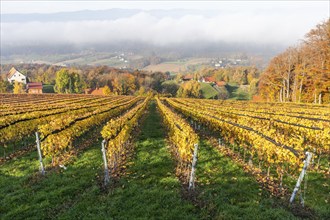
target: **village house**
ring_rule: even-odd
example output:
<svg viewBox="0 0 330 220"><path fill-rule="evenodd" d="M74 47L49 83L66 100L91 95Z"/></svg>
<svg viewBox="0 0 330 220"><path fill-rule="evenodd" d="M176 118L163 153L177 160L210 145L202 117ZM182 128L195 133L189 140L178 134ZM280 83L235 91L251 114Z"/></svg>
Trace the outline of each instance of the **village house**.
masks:
<svg viewBox="0 0 330 220"><path fill-rule="evenodd" d="M213 77L202 77L200 81L206 83L216 83L216 79Z"/></svg>
<svg viewBox="0 0 330 220"><path fill-rule="evenodd" d="M92 88L85 89L85 94L98 95L105 95L103 91L104 87L100 87L102 88L90 89Z"/></svg>
<svg viewBox="0 0 330 220"><path fill-rule="evenodd" d="M39 82L35 82L33 83L27 83L27 86L26 87L27 93L32 94L42 94L43 84Z"/></svg>
<svg viewBox="0 0 330 220"><path fill-rule="evenodd" d="M25 84L27 83L27 77L22 73L17 70L16 70L13 66L7 75L7 79L12 85L15 81L17 82Z"/></svg>
<svg viewBox="0 0 330 220"><path fill-rule="evenodd" d="M191 74L186 74L188 75L184 75L182 78L182 81L189 81L193 79L193 75Z"/></svg>
<svg viewBox="0 0 330 220"><path fill-rule="evenodd" d="M228 84L224 81L217 81L216 84L219 88L221 86L225 86Z"/></svg>

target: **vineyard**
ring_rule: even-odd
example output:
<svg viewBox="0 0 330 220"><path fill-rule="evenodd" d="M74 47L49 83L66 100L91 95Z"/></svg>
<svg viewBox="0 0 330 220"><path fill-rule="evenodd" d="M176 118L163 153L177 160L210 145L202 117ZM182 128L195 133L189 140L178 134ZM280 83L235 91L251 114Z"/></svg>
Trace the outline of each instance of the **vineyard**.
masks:
<svg viewBox="0 0 330 220"><path fill-rule="evenodd" d="M0 172L1 176L0 219L137 219L272 219L330 219L329 203L330 199L330 105L282 103L260 103L236 101L154 97L150 94L146 96L121 96L57 95L0 94Z"/></svg>

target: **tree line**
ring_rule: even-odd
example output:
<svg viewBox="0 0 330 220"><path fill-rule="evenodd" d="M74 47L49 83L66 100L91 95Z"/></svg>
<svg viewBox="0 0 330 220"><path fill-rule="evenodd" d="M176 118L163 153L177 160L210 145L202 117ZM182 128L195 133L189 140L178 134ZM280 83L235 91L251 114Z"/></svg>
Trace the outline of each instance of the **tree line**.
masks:
<svg viewBox="0 0 330 220"><path fill-rule="evenodd" d="M197 81L204 77L211 77L216 81L223 81L227 83L233 83L239 85L251 85L252 93L255 94L255 89L258 82L259 72L257 68L253 67L233 67L222 69L214 69L208 68L197 70L190 74L194 78L188 82L181 81L185 74L177 73L174 78L169 72L151 72L140 70L117 69L107 66L82 66L66 67L54 66L43 64L20 64L15 66L18 70L27 76L30 82L41 82L44 84L49 84L54 85L55 92L60 93L84 93L85 88L91 89L104 88L105 94L129 95L144 94L150 91L159 93L173 97L182 97L203 98L201 90L201 84ZM15 92L24 91L23 85L11 85L5 79L5 75L13 65L2 65L0 70L3 77L0 77L0 92ZM219 98L224 99L228 98L228 91L224 88L219 88L223 94L219 94Z"/></svg>
<svg viewBox="0 0 330 220"><path fill-rule="evenodd" d="M259 92L260 96L265 100L269 101L290 102L308 102L319 103L330 102L330 19L329 19L319 24L307 33L302 43L294 47L290 47L285 51L272 59L262 75L260 79Z"/></svg>

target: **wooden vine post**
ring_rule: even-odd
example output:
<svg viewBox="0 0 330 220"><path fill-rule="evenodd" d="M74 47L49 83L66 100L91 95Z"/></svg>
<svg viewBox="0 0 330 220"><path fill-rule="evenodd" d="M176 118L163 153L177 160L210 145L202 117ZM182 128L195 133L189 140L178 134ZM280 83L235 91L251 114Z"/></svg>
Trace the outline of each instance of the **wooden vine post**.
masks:
<svg viewBox="0 0 330 220"><path fill-rule="evenodd" d="M45 175L45 171L44 169L42 157L41 150L40 142L39 133L37 132L35 132L36 137L36 141L39 158L40 166L40 171L42 175Z"/></svg>
<svg viewBox="0 0 330 220"><path fill-rule="evenodd" d="M104 174L105 172L104 179L104 185L106 186L109 182L110 179L108 166L107 162L106 153L105 144L106 146L106 140L103 140L101 144L102 145L102 149L101 150L103 155L104 167Z"/></svg>
<svg viewBox="0 0 330 220"><path fill-rule="evenodd" d="M307 171L307 169L311 160L313 154L309 152L306 152L306 160L304 160L304 165L299 177L296 184L293 192L290 199L290 204L292 204L297 193L300 188L301 183Z"/></svg>
<svg viewBox="0 0 330 220"><path fill-rule="evenodd" d="M197 160L198 144L196 144L198 143L194 144L194 151L192 163L192 167L190 176L189 185L188 189L191 190L193 190L195 187L194 181L195 179L195 175Z"/></svg>

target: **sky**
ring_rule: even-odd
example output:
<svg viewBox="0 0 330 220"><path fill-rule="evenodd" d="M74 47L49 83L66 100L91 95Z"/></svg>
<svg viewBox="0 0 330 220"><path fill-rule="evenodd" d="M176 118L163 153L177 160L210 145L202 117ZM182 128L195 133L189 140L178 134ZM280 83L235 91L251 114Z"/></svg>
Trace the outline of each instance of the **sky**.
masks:
<svg viewBox="0 0 330 220"><path fill-rule="evenodd" d="M233 11L238 11L267 9L267 10L271 9L280 11L289 8L293 10L298 6L297 10L302 10L306 12L313 10L317 10L324 13L326 10L329 14L329 1L325 0L317 1L318 0L302 1L289 1L279 0L275 1L265 0L250 1L246 0L240 1L233 0L233 1L167 1L160 0L156 1L110 1L112 0L104 1L66 1L60 0L46 1L40 0L34 1L24 0L20 1L10 0L1 0L1 13L49 13L69 11L88 10L98 10L114 8L133 9L143 9L147 10L158 9L200 9L204 10L213 9L227 9Z"/></svg>
<svg viewBox="0 0 330 220"><path fill-rule="evenodd" d="M201 41L217 42L221 41L228 42L246 42L267 44L271 43L289 45L298 43L308 31L319 23L329 18L330 5L329 1L11 1L1 0L1 15L8 14L18 14L41 13L46 14L60 12L68 12L86 10L101 10L117 8L126 9L143 9L139 12L128 17L105 20L87 20L46 21L13 22L9 23L1 21L1 44L27 44L31 42L73 43L80 44L115 41L120 40L141 41L161 45L186 42ZM162 9L167 10L182 9L182 16L178 17L166 16L158 17L153 15L149 10ZM192 13L184 10L197 10L201 13ZM213 11L212 16L208 16L208 11Z"/></svg>
<svg viewBox="0 0 330 220"><path fill-rule="evenodd" d="M1 13L46 13L65 12L83 10L100 10L113 8L134 9L143 9L147 10L158 9L200 9L204 10L215 9L226 9L232 11L250 11L252 10L257 11L263 9L267 10L272 9L281 13L282 10L291 9L303 10L304 12L315 11L326 13L325 12L329 13L329 1L325 0L318 1L314 0L308 1L285 1L281 0L273 1L266 0L262 1L259 0L255 1L209 1L165 1L161 0L155 1L88 1L65 1L61 0L45 1L40 0L34 1L24 0L20 1L10 0L1 0Z"/></svg>

